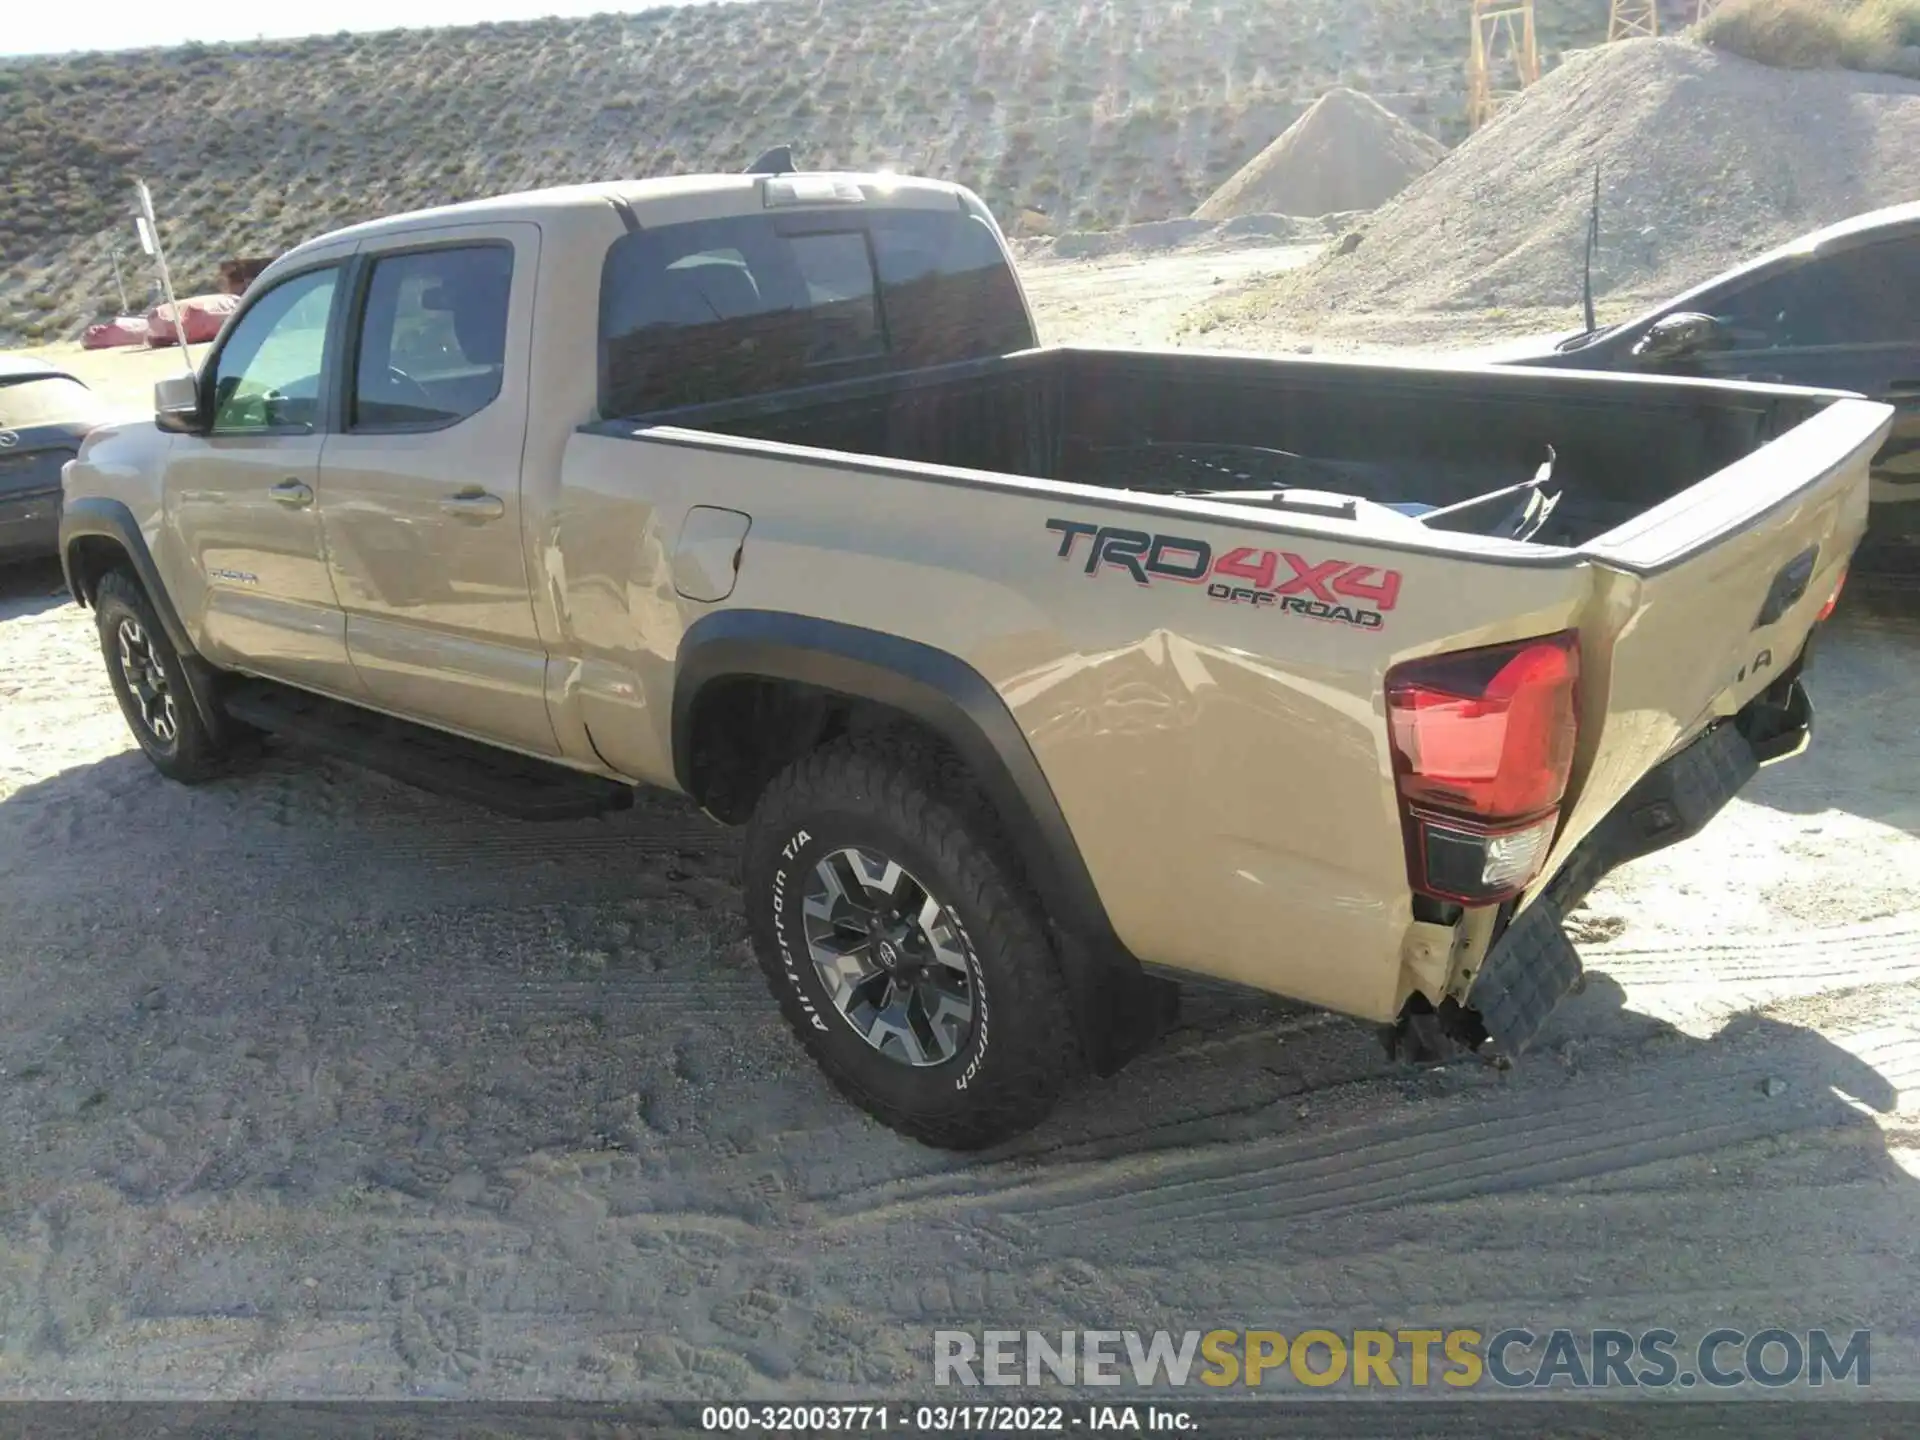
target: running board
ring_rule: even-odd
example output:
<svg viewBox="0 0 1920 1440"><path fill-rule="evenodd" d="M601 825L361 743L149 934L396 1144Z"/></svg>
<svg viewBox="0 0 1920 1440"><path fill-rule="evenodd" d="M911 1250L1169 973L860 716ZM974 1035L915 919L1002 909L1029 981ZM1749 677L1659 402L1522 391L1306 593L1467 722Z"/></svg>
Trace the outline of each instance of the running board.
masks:
<svg viewBox="0 0 1920 1440"><path fill-rule="evenodd" d="M304 747L323 751L427 791L473 803L524 820L549 821L585 818L632 807L634 788L265 680L248 679L234 683L222 696L224 708L234 718Z"/></svg>

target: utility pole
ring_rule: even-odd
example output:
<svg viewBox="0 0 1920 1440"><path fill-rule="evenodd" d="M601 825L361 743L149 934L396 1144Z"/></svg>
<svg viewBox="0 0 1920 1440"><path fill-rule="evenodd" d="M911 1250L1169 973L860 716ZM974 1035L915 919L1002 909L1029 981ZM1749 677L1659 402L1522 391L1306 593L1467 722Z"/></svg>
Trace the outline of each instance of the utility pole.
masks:
<svg viewBox="0 0 1920 1440"><path fill-rule="evenodd" d="M110 254L116 287L120 301L119 315L127 315L130 309L119 259L119 244L110 242Z"/></svg>
<svg viewBox="0 0 1920 1440"><path fill-rule="evenodd" d="M176 298L158 230L151 194L144 180L135 180L136 192L139 209L137 224L144 250L156 258L164 293L172 314L176 337L189 378L196 375L187 339L183 313Z"/></svg>
<svg viewBox="0 0 1920 1440"><path fill-rule="evenodd" d="M1534 0L1472 0L1472 29L1468 68L1468 121L1470 130L1477 130L1491 118L1501 103L1539 80L1540 71L1536 36ZM1495 88L1496 70L1510 83L1510 87Z"/></svg>

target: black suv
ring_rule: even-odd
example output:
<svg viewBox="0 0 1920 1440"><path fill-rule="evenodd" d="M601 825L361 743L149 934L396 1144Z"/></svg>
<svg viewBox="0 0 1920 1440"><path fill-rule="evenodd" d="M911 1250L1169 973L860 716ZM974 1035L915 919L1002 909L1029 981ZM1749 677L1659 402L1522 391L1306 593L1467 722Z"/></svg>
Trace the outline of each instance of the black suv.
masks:
<svg viewBox="0 0 1920 1440"><path fill-rule="evenodd" d="M103 417L99 397L76 377L32 357L0 357L0 565L56 555L63 465L75 457L82 439Z"/></svg>
<svg viewBox="0 0 1920 1440"><path fill-rule="evenodd" d="M1898 408L1894 431L1874 462L1870 528L1851 570L1856 579L1920 592L1920 202L1864 214L1802 238L1713 278L1621 324L1508 348L1486 357L1510 364L1688 375L1855 391Z"/></svg>

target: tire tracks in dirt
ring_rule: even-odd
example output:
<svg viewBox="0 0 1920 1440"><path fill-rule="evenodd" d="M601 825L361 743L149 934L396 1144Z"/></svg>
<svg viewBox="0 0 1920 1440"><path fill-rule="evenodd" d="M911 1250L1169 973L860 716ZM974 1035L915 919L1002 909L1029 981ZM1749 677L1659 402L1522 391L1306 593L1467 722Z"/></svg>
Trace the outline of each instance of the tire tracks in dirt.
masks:
<svg viewBox="0 0 1920 1440"><path fill-rule="evenodd" d="M270 901L276 909L377 911L395 915L476 904L562 904L665 895L667 886L692 878L732 883L736 842L728 832L689 811L550 826L504 822L480 812L407 824L338 824L264 839L257 814L160 814L96 838L113 846L117 867L164 891L182 866L188 866L198 902L212 906ZM45 906L52 898L84 898L91 910L152 910L154 889L102 887L97 874L77 867L35 863L34 825L28 825L20 847L26 861L0 876L0 901L17 892L21 905ZM72 819L55 813L40 818L62 829L62 842L46 853L61 853L82 840Z"/></svg>
<svg viewBox="0 0 1920 1440"><path fill-rule="evenodd" d="M1778 937L1712 943L1675 941L1618 947L1582 947L1589 974L1603 975L1626 990L1634 1010L1697 1025L1741 1013L1858 990L1920 985L1920 919L1902 916L1884 920Z"/></svg>
<svg viewBox="0 0 1920 1440"><path fill-rule="evenodd" d="M1387 1060L1362 1025L1322 1011L1263 1016L1227 1016L1217 1032L1188 1033L1137 1058L1117 1083L1163 1101L1142 1115L1138 1099L1066 1110L1043 1132L996 1151L995 1163L1042 1167L1021 1185L1043 1186L1098 1166L1181 1166L1224 1145L1273 1145L1269 1132L1293 1106L1324 1114L1349 1092L1361 1103L1377 1100L1383 1083L1422 1087L1427 1081ZM1675 943L1588 950L1589 968L1631 988L1635 1009L1670 992L1690 1003L1703 991L1714 998L1713 1009L1754 1011L1771 1002L1833 991L1871 991L1920 979L1920 926L1897 920L1806 933L1793 938L1704 946ZM1602 1139L1626 1125L1607 1166L1624 1169L1672 1154L1698 1153L1766 1133L1781 1112L1777 1104L1745 1105L1732 1123L1710 1123L1715 1095L1743 1095L1774 1070L1757 1061L1735 1082L1719 1076L1720 1061L1710 1076L1680 1066L1671 1072L1694 1109L1671 1117L1628 1076L1629 1093L1641 1094L1641 1109L1603 1128ZM1000 1193L981 1181L994 1167L962 1167L931 1157L907 1173L868 1187L803 1186L808 1201L857 1221L865 1204L962 1205ZM1493 1115L1551 1120L1564 1097L1586 1093L1595 1074L1604 1088L1574 1111L1574 1127L1611 1115L1618 1099L1606 1060L1582 1082L1571 1081L1545 1052L1525 1058L1515 1080L1529 1095L1499 1099L1508 1089L1439 1101L1457 1108L1491 1104ZM1344 1131L1274 1160L1276 1168L1317 1155L1367 1150L1383 1135L1398 1135L1391 1120L1379 1131ZM1541 1179L1523 1178L1518 1187L1550 1182L1561 1150L1577 1156L1581 1146L1570 1142L1541 1158ZM1248 1080L1286 1071L1298 1084L1250 1091ZM1459 1141L1455 1135L1416 1152L1422 1157ZM1497 1171L1508 1162L1496 1143L1487 1152ZM1428 1120L1400 1121L1409 1135L1421 1134ZM1495 1121L1468 1119L1459 1128L1487 1130ZM1340 1171L1323 1166L1316 1173L1334 1184ZM1550 1092L1533 1089L1543 1075L1552 1076ZM1607 1039L1580 1038L1582 1053ZM1876 1009L1869 992L1855 1010ZM1415 1178L1423 1160L1393 1182ZM1577 1028L1583 1017L1569 1013L1565 1025Z"/></svg>
<svg viewBox="0 0 1920 1440"><path fill-rule="evenodd" d="M1889 920L1803 932L1787 937L1764 937L1721 943L1677 940L1664 944L1590 946L1583 953L1589 967L1630 985L1694 983L1687 971L1730 985L1811 983L1824 990L1844 984L1905 982L1920 979L1920 918L1900 917Z"/></svg>
<svg viewBox="0 0 1920 1440"><path fill-rule="evenodd" d="M1459 1099L1369 1124L1177 1153L1120 1156L1042 1175L1007 1179L987 1166L837 1198L818 1223L840 1230L968 1209L1015 1221L1044 1241L1067 1246L1096 1219L1110 1243L1116 1230L1301 1221L1366 1211L1451 1202L1601 1176L1654 1162L1858 1119L1854 1107L1831 1090L1820 1056L1780 1053L1709 1061L1706 1074L1691 1056L1638 1072L1625 1085L1582 1086L1577 1099L1564 1080L1552 1093ZM1844 1049L1898 1094L1920 1090L1920 1031L1891 1026L1850 1036ZM1765 1082L1785 1079L1786 1093L1769 1095Z"/></svg>
<svg viewBox="0 0 1920 1440"><path fill-rule="evenodd" d="M645 1021L711 1025L715 1015L763 1012L769 1022L778 1018L766 986L758 974L736 977L699 972L616 974L603 980L467 977L450 980L428 1001L423 1020L430 1020L432 1009L441 1006L484 1013L498 1022L530 1019L550 1021L586 1011L624 1011Z"/></svg>

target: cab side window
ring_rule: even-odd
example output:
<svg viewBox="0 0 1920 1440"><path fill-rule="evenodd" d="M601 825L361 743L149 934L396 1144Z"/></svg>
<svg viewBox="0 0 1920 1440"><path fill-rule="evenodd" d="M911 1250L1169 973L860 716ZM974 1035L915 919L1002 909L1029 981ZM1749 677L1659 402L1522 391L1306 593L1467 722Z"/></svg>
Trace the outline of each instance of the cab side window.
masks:
<svg viewBox="0 0 1920 1440"><path fill-rule="evenodd" d="M337 266L302 273L277 285L245 310L214 361L211 379L212 429L213 434L312 433L320 425L320 380L324 370L327 328L340 271Z"/></svg>
<svg viewBox="0 0 1920 1440"><path fill-rule="evenodd" d="M1920 237L1862 245L1811 258L1760 280L1707 308L1733 330L1734 345L1740 350L1912 343L1920 340Z"/></svg>
<svg viewBox="0 0 1920 1440"><path fill-rule="evenodd" d="M453 424L484 409L499 395L503 378L513 253L510 245L495 242L391 255L374 261L355 347L355 362L348 429L361 432L430 429Z"/></svg>
<svg viewBox="0 0 1920 1440"><path fill-rule="evenodd" d="M1726 327L1731 348L1739 351L1772 349L1797 344L1794 336L1805 308L1800 298L1803 265L1764 278L1740 291L1703 307Z"/></svg>
<svg viewBox="0 0 1920 1440"><path fill-rule="evenodd" d="M1920 236L1854 247L1813 263L1808 269L1819 273L1819 288L1826 293L1819 322L1808 326L1809 344L1839 345L1910 344L1920 340Z"/></svg>

